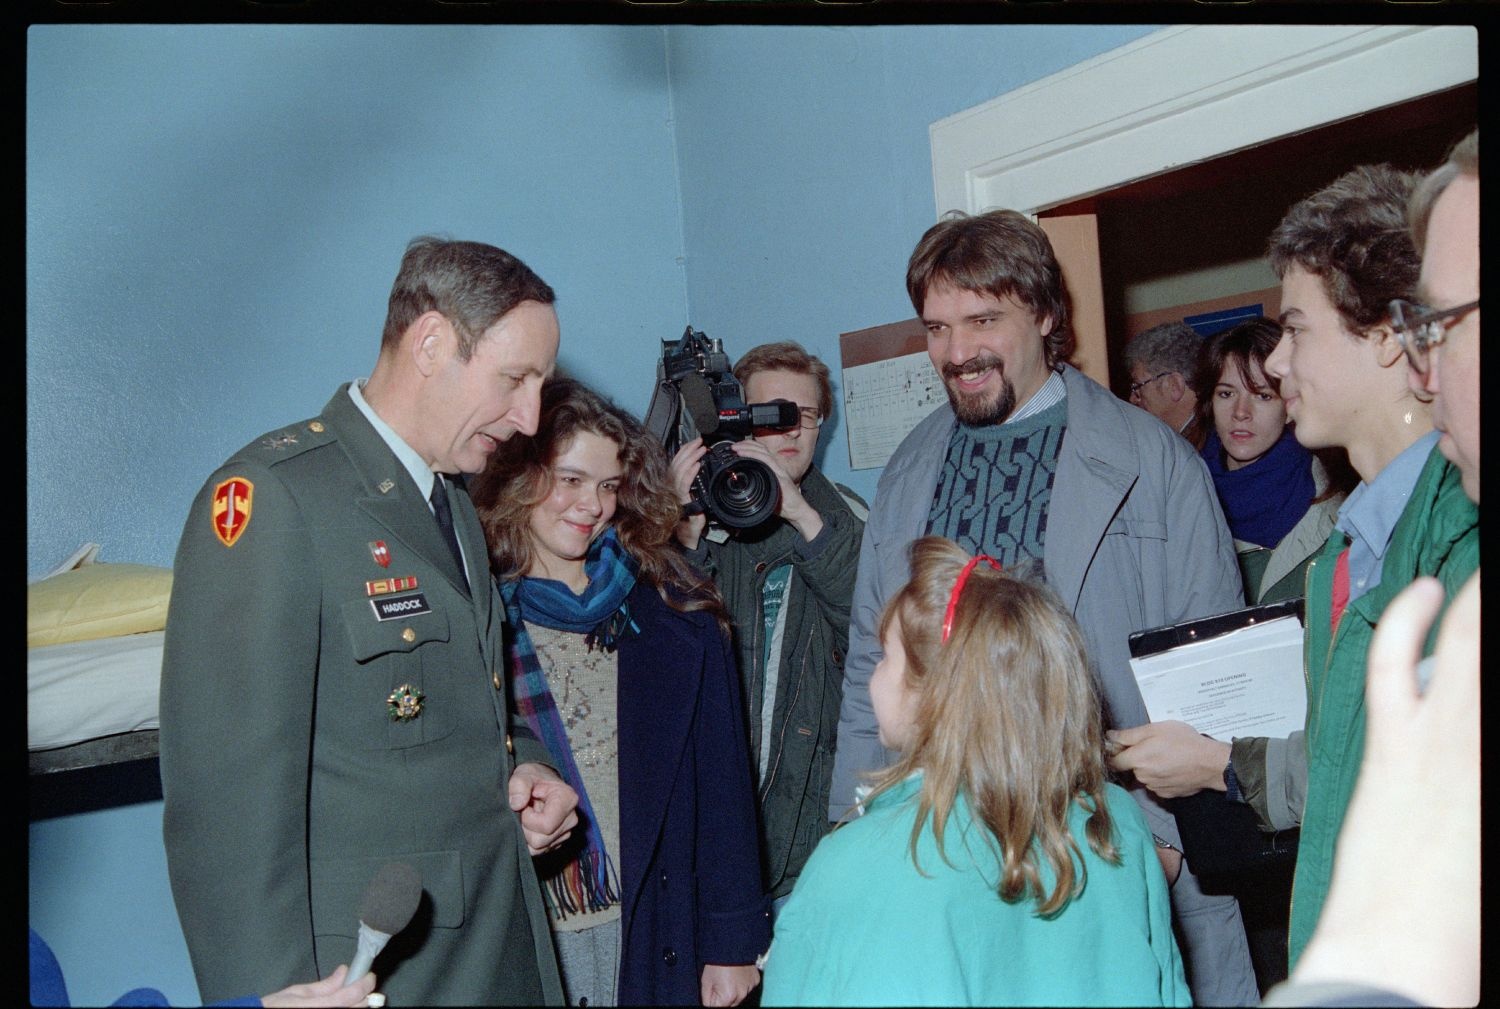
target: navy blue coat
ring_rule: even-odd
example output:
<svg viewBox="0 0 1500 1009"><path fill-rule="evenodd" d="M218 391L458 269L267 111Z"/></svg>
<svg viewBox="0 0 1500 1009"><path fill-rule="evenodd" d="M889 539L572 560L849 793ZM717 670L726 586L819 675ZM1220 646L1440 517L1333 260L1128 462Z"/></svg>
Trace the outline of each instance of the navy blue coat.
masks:
<svg viewBox="0 0 1500 1009"><path fill-rule="evenodd" d="M756 813L743 704L731 646L708 613L681 613L667 606L653 586L638 584L629 597L630 612L643 633L621 640L618 655L618 764L621 838L622 944L618 998L621 1005L698 1005L703 964L751 964L770 944L769 907L761 884Z"/></svg>

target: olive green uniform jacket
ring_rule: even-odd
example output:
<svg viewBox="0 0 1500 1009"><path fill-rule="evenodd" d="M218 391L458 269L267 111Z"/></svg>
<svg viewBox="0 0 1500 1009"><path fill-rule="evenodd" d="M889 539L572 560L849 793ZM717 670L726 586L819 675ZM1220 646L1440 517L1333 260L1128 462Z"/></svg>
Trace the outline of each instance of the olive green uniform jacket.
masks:
<svg viewBox="0 0 1500 1009"><path fill-rule="evenodd" d="M1306 744L1308 767L1308 784L1293 885L1289 932L1290 967L1294 967L1309 939L1327 895L1338 834L1363 760L1365 731L1365 680L1367 656L1375 625L1390 600L1420 575L1436 575L1450 600L1479 564L1478 510L1462 491L1459 471L1433 449L1395 528L1383 561L1379 584L1348 604L1335 629L1331 630L1331 599L1337 557L1350 540L1337 529L1307 571L1305 667L1307 682ZM1435 643L1436 620L1424 650L1429 655ZM1391 816L1403 816L1403 810L1390 810Z"/></svg>
<svg viewBox="0 0 1500 1009"><path fill-rule="evenodd" d="M427 504L403 466L351 400L345 385L318 416L251 442L211 476L193 503L177 553L166 637L160 708L165 841L172 889L204 1001L259 994L326 975L353 956L363 893L381 864L405 860L419 872L424 892L413 922L393 939L373 966L392 1005L561 1003L561 989L537 878L506 788L515 762L547 761L544 749L512 712L503 667L502 612L476 510L461 487L451 492L455 526L468 560L467 586ZM387 697L403 686L424 694L416 717L393 719ZM229 546L214 531L242 508L250 484L248 518ZM214 502L220 485L237 477L235 513ZM415 578L415 588L381 593L387 578Z"/></svg>

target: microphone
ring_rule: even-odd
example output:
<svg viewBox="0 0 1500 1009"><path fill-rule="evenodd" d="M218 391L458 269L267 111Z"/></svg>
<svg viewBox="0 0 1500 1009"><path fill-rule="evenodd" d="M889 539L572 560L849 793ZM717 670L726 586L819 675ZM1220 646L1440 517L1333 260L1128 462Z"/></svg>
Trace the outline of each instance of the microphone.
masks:
<svg viewBox="0 0 1500 1009"><path fill-rule="evenodd" d="M346 974L346 984L357 980L370 970L373 961L393 935L407 926L416 911L422 891L419 875L411 865L403 862L391 862L382 866L366 889L360 907L357 949Z"/></svg>
<svg viewBox="0 0 1500 1009"><path fill-rule="evenodd" d="M682 400L699 433L706 436L715 433L719 425L719 416L710 386L702 376L695 373L683 377L679 384Z"/></svg>

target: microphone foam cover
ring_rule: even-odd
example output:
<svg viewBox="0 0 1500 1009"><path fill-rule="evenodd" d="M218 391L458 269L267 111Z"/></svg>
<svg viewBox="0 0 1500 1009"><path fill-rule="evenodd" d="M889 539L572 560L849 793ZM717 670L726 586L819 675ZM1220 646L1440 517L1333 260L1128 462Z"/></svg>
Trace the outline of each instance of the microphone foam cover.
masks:
<svg viewBox="0 0 1500 1009"><path fill-rule="evenodd" d="M393 936L407 926L416 911L422 891L419 874L410 864L403 862L391 862L382 866L365 891L359 911L359 920L371 928Z"/></svg>
<svg viewBox="0 0 1500 1009"><path fill-rule="evenodd" d="M700 434L708 435L716 431L719 423L717 410L711 389L706 380L699 374L693 373L683 377L679 382L679 389L685 406L693 420Z"/></svg>

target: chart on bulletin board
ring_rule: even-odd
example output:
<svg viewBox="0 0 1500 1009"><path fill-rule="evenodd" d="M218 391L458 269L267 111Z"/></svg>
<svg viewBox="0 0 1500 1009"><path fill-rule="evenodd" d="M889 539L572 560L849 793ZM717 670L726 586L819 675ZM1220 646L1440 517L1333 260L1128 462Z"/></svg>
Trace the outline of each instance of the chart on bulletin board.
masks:
<svg viewBox="0 0 1500 1009"><path fill-rule="evenodd" d="M901 441L918 423L947 399L943 385L925 350L926 332L916 319L841 335L843 407L848 437L851 470L883 467Z"/></svg>

